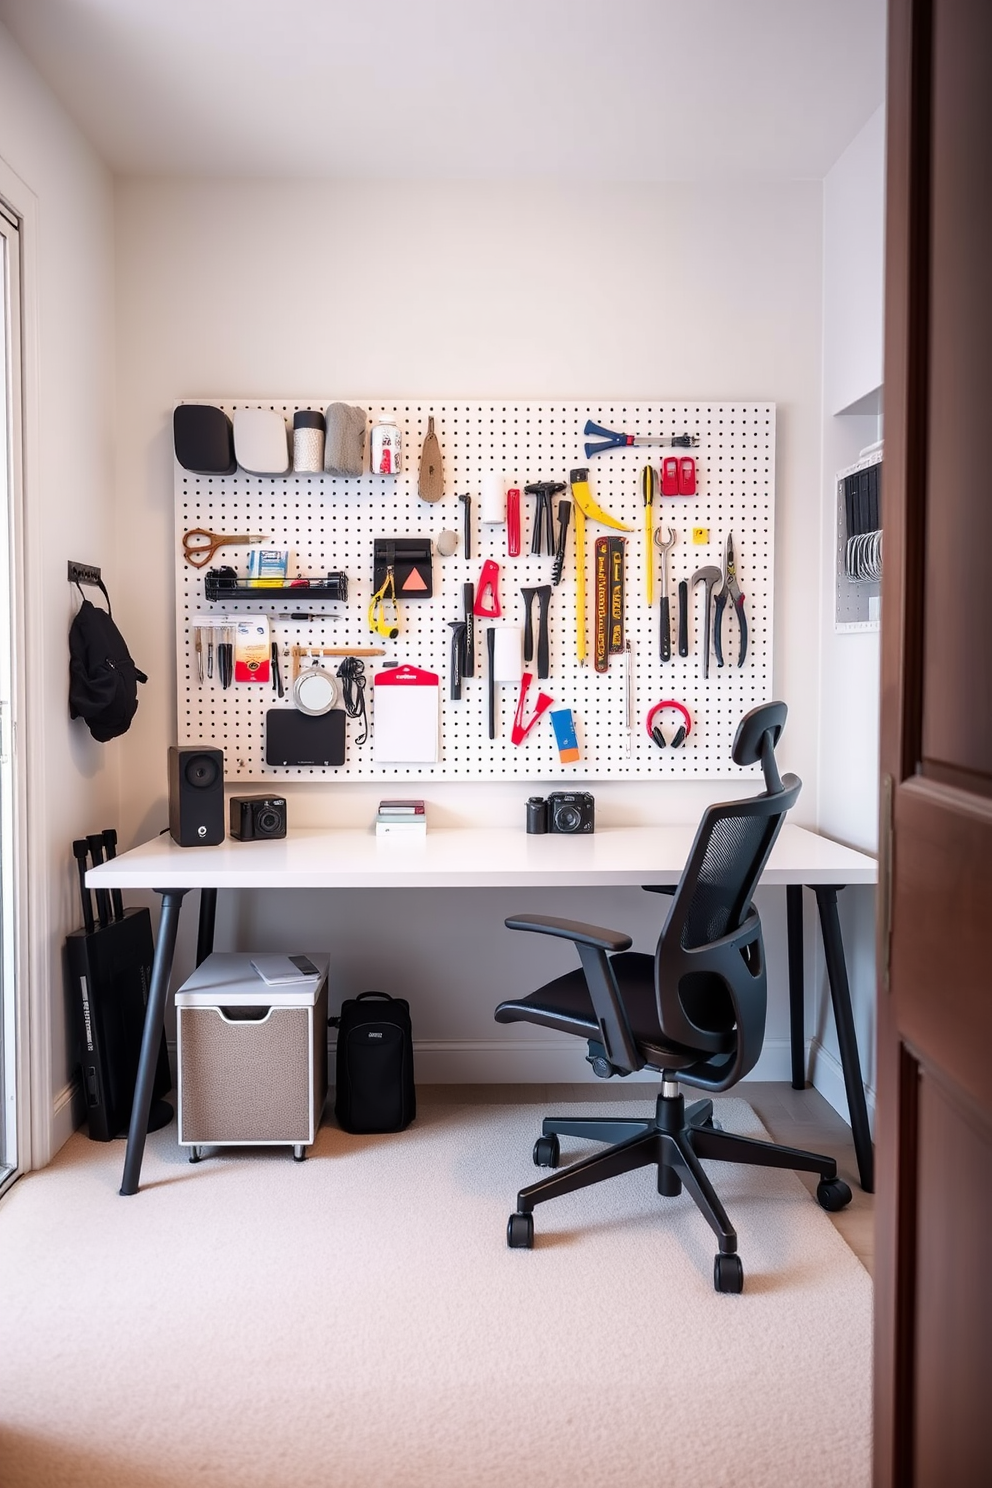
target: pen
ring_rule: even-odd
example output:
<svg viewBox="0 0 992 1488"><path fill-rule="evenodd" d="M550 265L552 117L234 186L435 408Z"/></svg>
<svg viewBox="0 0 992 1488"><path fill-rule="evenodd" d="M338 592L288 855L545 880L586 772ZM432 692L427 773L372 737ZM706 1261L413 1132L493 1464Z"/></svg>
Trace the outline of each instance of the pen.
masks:
<svg viewBox="0 0 992 1488"><path fill-rule="evenodd" d="M204 677L203 659L202 650L202 637L201 628L197 626L194 633L194 640L198 677L199 682L202 684Z"/></svg>

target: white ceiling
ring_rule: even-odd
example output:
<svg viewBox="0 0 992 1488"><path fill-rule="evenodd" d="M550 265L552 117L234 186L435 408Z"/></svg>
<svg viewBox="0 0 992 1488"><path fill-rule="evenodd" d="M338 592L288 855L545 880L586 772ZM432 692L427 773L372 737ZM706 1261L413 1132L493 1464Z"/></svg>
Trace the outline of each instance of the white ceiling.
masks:
<svg viewBox="0 0 992 1488"><path fill-rule="evenodd" d="M608 193L610 180L777 180L823 177L884 97L885 0L371 0L81 0L0 0L0 18L108 164L119 174L439 179L567 179Z"/></svg>

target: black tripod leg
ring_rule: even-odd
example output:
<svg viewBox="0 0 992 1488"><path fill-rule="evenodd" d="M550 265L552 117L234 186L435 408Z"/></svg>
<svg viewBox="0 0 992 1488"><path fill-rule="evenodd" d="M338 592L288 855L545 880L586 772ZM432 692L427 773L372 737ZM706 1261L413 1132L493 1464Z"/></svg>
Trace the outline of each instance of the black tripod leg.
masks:
<svg viewBox="0 0 992 1488"><path fill-rule="evenodd" d="M865 1192L873 1192L873 1148L871 1138L840 925L837 907L837 887L821 885L813 887L819 911L827 972L837 1032L861 1185Z"/></svg>
<svg viewBox="0 0 992 1488"><path fill-rule="evenodd" d="M803 942L802 885L789 884L786 888L788 964L792 1077L792 1088L799 1090L804 1089L806 1083L804 1017L804 967Z"/></svg>
<svg viewBox="0 0 992 1488"><path fill-rule="evenodd" d="M137 1192L159 1052L164 1024L165 1007L174 955L180 909L187 890L158 890L162 897L162 909L153 962L150 991L145 1012L141 1049L128 1135L123 1176L120 1194L127 1196Z"/></svg>

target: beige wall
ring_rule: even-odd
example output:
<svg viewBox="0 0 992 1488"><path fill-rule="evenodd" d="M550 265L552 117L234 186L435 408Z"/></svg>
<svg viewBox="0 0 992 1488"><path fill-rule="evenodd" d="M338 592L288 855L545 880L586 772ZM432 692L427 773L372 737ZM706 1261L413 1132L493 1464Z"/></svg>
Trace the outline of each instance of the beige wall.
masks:
<svg viewBox="0 0 992 1488"><path fill-rule="evenodd" d="M72 1129L68 1096L74 1061L67 1025L61 958L65 933L80 923L71 839L118 823L119 744L96 745L81 722L70 723L67 702L67 630L79 596L66 580L67 558L101 566L126 636L131 618L121 589L113 477L113 194L110 176L0 24L0 190L24 217L25 373L25 561L22 574L26 645L19 659L28 692L28 715L18 721L18 768L28 774L28 825L34 906L26 947L33 1096L35 1150L20 1153L25 1166L45 1161Z"/></svg>
<svg viewBox="0 0 992 1488"><path fill-rule="evenodd" d="M469 398L770 399L778 404L776 689L792 707L785 756L807 783L796 820L814 822L817 772L817 558L820 520L821 188L818 182L746 189L678 185L587 190L562 186L121 181L117 189L119 517L134 567L129 576L143 662L155 680L125 747L124 816L137 841L166 825L165 747L175 731L171 408L180 398L444 396ZM296 944L333 950L337 975L331 998L379 985L412 998L417 1036L432 1045L421 1078L551 1078L559 1068L492 1023L492 1008L512 985L526 984L544 953L502 929L502 917L521 907L511 896L461 892L454 907L450 895L241 896L238 907L221 905L220 934L241 947ZM713 792L706 782L660 787L598 781L595 791L602 818L694 820ZM378 790L335 782L287 789L292 822L369 821ZM460 815L522 822L526 787L432 782L430 797ZM583 898L586 917L632 927L647 946L657 934L657 900L637 892ZM768 902L777 979L767 1058L784 1072L787 1032L780 906ZM380 927L403 927L401 965ZM191 940L187 926L178 975L190 970ZM581 1051L569 1048L569 1069L581 1072ZM548 895L559 913L569 912L562 895Z"/></svg>

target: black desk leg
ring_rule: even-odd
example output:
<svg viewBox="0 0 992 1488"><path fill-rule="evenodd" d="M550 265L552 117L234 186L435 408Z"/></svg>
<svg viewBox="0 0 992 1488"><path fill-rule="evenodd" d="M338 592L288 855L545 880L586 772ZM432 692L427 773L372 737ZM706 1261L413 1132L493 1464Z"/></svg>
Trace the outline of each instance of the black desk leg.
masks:
<svg viewBox="0 0 992 1488"><path fill-rule="evenodd" d="M217 892L216 888L201 888L200 893L196 958L196 967L200 966L206 958L213 952L215 925Z"/></svg>
<svg viewBox="0 0 992 1488"><path fill-rule="evenodd" d="M837 904L837 886L811 886L816 897L820 918L827 973L833 1008L861 1185L864 1191L873 1193L873 1151L857 1042Z"/></svg>
<svg viewBox="0 0 992 1488"><path fill-rule="evenodd" d="M164 1024L166 1002L174 955L180 910L187 889L156 890L162 897L162 909L154 955L150 990L145 1013L141 1049L127 1142L123 1176L120 1194L127 1196L137 1193L159 1051Z"/></svg>
<svg viewBox="0 0 992 1488"><path fill-rule="evenodd" d="M802 885L790 884L786 888L788 967L790 1014L790 1033L792 1076L792 1089L803 1090L806 1084L804 1019L804 965Z"/></svg>

